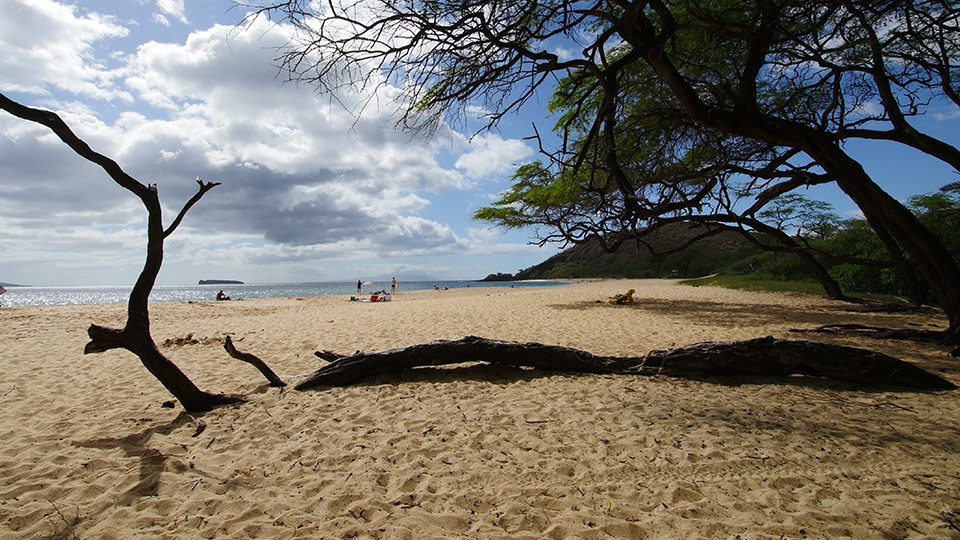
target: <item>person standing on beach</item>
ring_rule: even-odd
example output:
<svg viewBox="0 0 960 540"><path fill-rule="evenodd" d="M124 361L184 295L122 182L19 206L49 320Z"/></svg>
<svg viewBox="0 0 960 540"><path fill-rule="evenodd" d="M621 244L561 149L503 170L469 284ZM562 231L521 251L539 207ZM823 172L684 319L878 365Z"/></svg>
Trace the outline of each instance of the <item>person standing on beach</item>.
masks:
<svg viewBox="0 0 960 540"><path fill-rule="evenodd" d="M359 294L361 293L362 283L360 280L358 280L357 285L357 294Z"/></svg>
<svg viewBox="0 0 960 540"><path fill-rule="evenodd" d="M391 293L394 294L396 293L398 285L398 280L394 277L393 276L391 283Z"/></svg>

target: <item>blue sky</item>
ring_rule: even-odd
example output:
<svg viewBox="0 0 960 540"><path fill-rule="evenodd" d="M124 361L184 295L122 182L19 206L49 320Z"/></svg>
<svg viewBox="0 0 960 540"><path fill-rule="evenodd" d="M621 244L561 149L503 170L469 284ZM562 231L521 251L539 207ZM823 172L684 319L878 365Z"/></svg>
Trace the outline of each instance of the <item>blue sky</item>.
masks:
<svg viewBox="0 0 960 540"><path fill-rule="evenodd" d="M286 83L275 68L276 47L289 37L291 29L262 20L242 24L246 13L228 0L84 1L67 4L46 0L0 0L0 43L5 51L0 61L0 89L10 97L28 105L56 110L93 148L113 158L141 182L158 184L167 224L196 189L195 177L222 183L193 208L177 232L167 240L160 284L194 283L201 278L239 279L250 283L373 279L475 279L496 272L512 272L539 263L558 250L529 245L532 231L506 233L470 219L473 212L507 187L515 164L534 158L535 148L522 138L532 133L531 121L549 130L543 111L508 118L500 132L474 136L444 127L430 140L392 130L391 87L379 88L380 111L367 106L360 116L343 109L311 87ZM4 114L0 115L0 281L36 285L107 285L132 283L141 269L145 244L145 212L135 198L40 127ZM371 96L343 94L338 99L351 106Z"/></svg>
<svg viewBox="0 0 960 540"><path fill-rule="evenodd" d="M391 106L396 89L384 85L375 94L338 95L348 107L372 98L382 105L355 115L309 87L285 82L275 66L276 48L292 34L290 28L263 20L244 21L246 13L228 0L166 0L106 1L0 0L0 90L24 104L56 110L95 150L112 157L141 182L158 184L167 224L196 189L195 178L223 182L192 209L178 231L167 240L160 284L194 283L204 277L266 282L381 280L396 275L400 280L479 278L494 272L513 272L540 262L558 250L528 245L534 231L504 232L471 220L471 215L507 187L515 164L535 159L532 122L545 134L552 124L538 104L505 119L497 132L474 135L444 126L429 140L394 131ZM0 282L40 285L130 285L141 269L145 245L145 212L137 200L39 126L0 113ZM924 156L882 143L862 143L848 147L882 186L901 200L957 180L956 172ZM954 110L933 108L917 125L955 144L960 144L960 124ZM834 188L817 188L806 195L831 202L838 213L851 216L856 208Z"/></svg>

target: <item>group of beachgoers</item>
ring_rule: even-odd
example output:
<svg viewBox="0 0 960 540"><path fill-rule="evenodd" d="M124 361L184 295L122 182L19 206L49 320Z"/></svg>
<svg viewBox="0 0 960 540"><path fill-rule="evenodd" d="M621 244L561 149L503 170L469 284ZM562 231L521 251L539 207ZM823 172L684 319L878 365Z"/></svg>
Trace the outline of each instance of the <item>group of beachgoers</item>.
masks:
<svg viewBox="0 0 960 540"><path fill-rule="evenodd" d="M357 296L351 296L350 301L376 302L392 301L392 295L396 293L399 285L398 280L393 276L391 283L390 292L388 292L384 289L377 291L371 292L369 298L360 296L363 295L362 288L365 283L360 280L357 281ZM367 282L366 285L373 285L373 282Z"/></svg>
<svg viewBox="0 0 960 540"><path fill-rule="evenodd" d="M398 280L394 276L391 281L391 287L390 294L396 294L399 284ZM357 284L357 293L358 295L362 294L362 287L364 284L369 285L373 285L373 282L367 282L365 283L358 279ZM380 291L386 295L386 290Z"/></svg>

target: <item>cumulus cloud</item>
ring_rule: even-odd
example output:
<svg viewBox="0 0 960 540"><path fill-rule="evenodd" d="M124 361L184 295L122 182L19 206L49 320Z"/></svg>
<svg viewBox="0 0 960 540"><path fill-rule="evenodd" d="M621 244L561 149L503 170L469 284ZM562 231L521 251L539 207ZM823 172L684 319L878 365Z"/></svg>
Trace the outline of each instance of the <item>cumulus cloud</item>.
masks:
<svg viewBox="0 0 960 540"><path fill-rule="evenodd" d="M373 84L363 91L330 96L279 79L275 65L276 48L292 38L292 29L257 18L241 28L221 24L191 32L183 41L147 41L121 55L108 53L112 66L94 55L101 41L126 36L129 30L107 16L87 13L47 0L30 1L0 0L0 9L14 10L29 28L34 40L20 43L8 22L0 22L0 42L13 52L0 58L0 79L5 89L49 98L71 126L97 150L116 159L135 178L158 185L169 217L197 190L193 178L222 182L192 211L170 246L181 246L183 264L242 259L244 264L274 264L369 257L449 257L477 251L477 241L447 224L422 215L448 195L470 187L472 180L508 173L514 163L532 153L522 142L485 134L468 141L457 134L445 142L420 140L393 130L397 88ZM100 170L76 156L45 129L7 117L0 117L0 185L7 195L0 199L0 242L21 243L29 230L58 230L82 252L84 242L95 250L114 233L126 246L144 220L142 208ZM183 1L156 1L156 13L186 22ZM69 36L72 53L64 56L66 67L51 60L64 45L40 36ZM21 77L22 66L9 58L28 54L32 49L34 68ZM87 238L78 231L92 226L98 235ZM103 103L115 104L118 98L125 100L103 114ZM51 236L49 245L64 246Z"/></svg>
<svg viewBox="0 0 960 540"><path fill-rule="evenodd" d="M278 81L271 63L274 48L291 37L264 22L255 22L243 31L220 25L190 35L185 44L149 43L140 47L129 65L125 82L144 100L173 112L167 120L150 120L133 116L122 119L129 132L118 154L149 169L162 169L170 177L190 177L191 170L224 183L216 199L198 219L207 226L249 234L259 230L271 242L299 245L328 243L340 239L391 238L391 225L409 219L400 212L415 212L429 203L416 192L437 192L458 187L461 176L454 170L444 169L422 143L391 130L390 119L393 112L387 107L357 117L306 88ZM435 245L436 229L420 228L420 239L426 246ZM366 97L351 95L339 99L358 103Z"/></svg>
<svg viewBox="0 0 960 540"><path fill-rule="evenodd" d="M78 95L101 99L129 99L129 93L110 84L115 75L108 65L108 59L94 55L96 44L104 40L126 36L129 30L114 21L112 17L95 14L77 15L77 7L46 0L0 0L0 47L4 51L0 58L0 90L7 92L13 91L48 96L53 89L65 90Z"/></svg>
<svg viewBox="0 0 960 540"><path fill-rule="evenodd" d="M516 139L505 139L495 134L479 134L468 143L468 152L459 157L454 165L463 171L471 178L482 178L497 175L511 175L517 163L531 156L533 152L531 148L521 141Z"/></svg>
<svg viewBox="0 0 960 540"><path fill-rule="evenodd" d="M183 0L157 0L156 4L159 12L154 14L154 19L158 22L166 26L170 24L168 17L172 17L182 23L187 25L189 22L185 15L185 8Z"/></svg>

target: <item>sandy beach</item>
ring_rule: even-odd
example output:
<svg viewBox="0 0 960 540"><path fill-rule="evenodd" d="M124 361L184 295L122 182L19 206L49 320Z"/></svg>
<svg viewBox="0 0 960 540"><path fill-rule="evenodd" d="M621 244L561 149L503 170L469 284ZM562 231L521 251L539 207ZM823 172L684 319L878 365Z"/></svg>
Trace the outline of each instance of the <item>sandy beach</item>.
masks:
<svg viewBox="0 0 960 540"><path fill-rule="evenodd" d="M946 320L934 310L890 313L804 295L761 293L683 286L667 279L585 282L557 287L491 288L401 292L389 303L358 303L341 296L152 304L153 336L163 351L206 391L248 394L249 402L197 415L161 406L171 397L129 352L82 355L89 323L120 327L125 317L124 305L2 308L0 316L0 538L32 538L960 538L960 391L922 392L865 387L813 378L729 378L700 380L542 372L473 363L372 378L354 386L303 391L271 388L253 367L228 357L221 344L228 334L239 349L258 355L286 380L324 364L312 352L376 350L468 335L569 346L604 355L633 355L695 342L762 337L822 340L876 350L911 361L960 385L960 364L941 346L879 339L793 333L827 323L854 323L893 328L944 328ZM637 304L620 307L597 301L636 288Z"/></svg>

